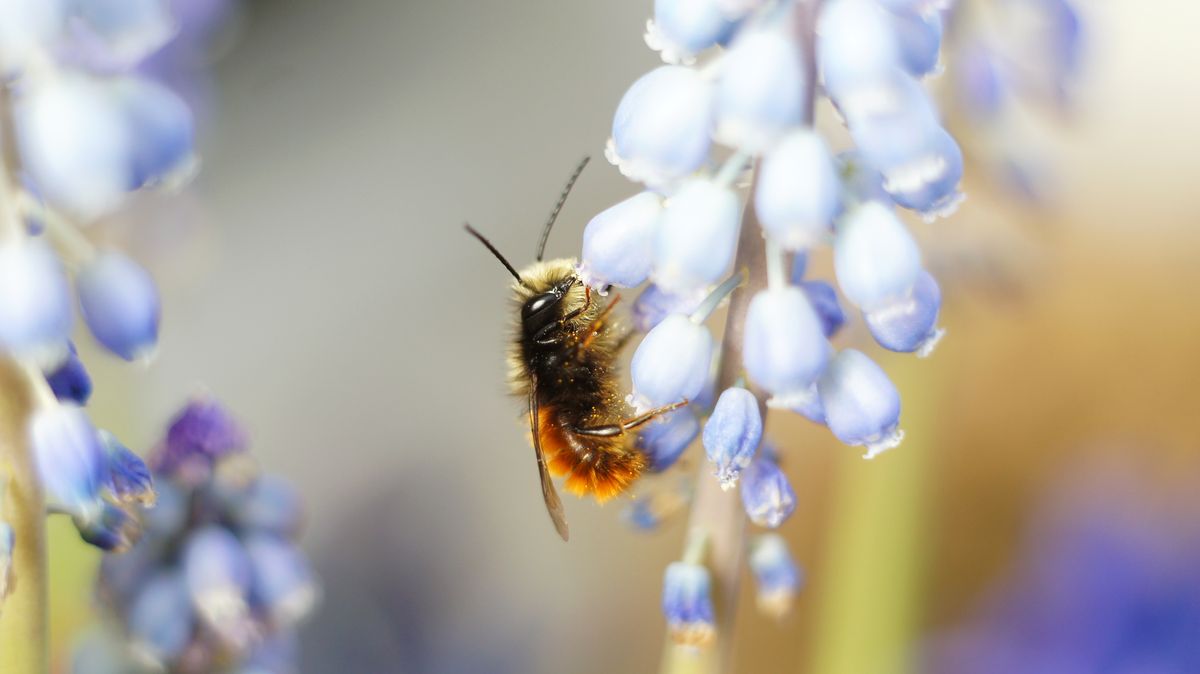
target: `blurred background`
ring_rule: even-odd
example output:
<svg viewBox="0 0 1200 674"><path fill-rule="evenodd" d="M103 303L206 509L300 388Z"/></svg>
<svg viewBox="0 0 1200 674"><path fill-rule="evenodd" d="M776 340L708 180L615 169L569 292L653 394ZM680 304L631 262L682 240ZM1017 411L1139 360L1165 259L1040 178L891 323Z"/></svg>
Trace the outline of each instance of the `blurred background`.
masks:
<svg viewBox="0 0 1200 674"><path fill-rule="evenodd" d="M682 550L682 520L646 535L621 523L620 508L567 499L573 541L564 546L546 524L519 403L506 395L503 355L510 317L504 271L460 230L468 219L518 264L531 258L540 226L574 163L586 153L600 160L616 103L628 84L658 61L641 40L649 1L593 2L244 1L230 21L210 88L199 181L184 197L146 201L100 236L127 237L163 286L165 311L159 359L141 374L94 354L95 416L141 451L151 446L176 408L198 390L215 393L244 421L262 465L295 481L309 501L306 544L324 584L324 603L303 631L303 672L648 672L658 668L664 629L658 608L663 567ZM1026 120L1019 135L992 142L1022 144L1037 155L1047 197L1034 204L968 167L965 204L950 219L914 224L947 296L945 339L931 360L876 354L902 390L907 437L900 449L871 464L798 416L773 416L768 423L800 498L797 513L782 529L809 578L792 616L780 624L757 615L746 583L736 656L737 672L835 672L960 671L938 659L1000 621L991 598L1022 586L1043 551L1046 521L1089 521L1117 549L1146 550L1145 531L1192 543L1169 555L1196 561L1177 578L1146 561L1147 596L1160 597L1177 580L1195 602L1170 613L1199 644L1200 545L1194 520L1197 496L1200 315L1197 311L1200 193L1200 81L1188 73L1200 7L1110 0L1078 3L1084 23L1083 64L1070 107ZM53 528L53 649L62 654L92 614L85 597L98 558L66 525ZM599 160L584 173L549 243L549 255L577 256L582 228L592 214L635 191L614 168ZM1064 578L1114 557L1082 544L1060 554ZM1084 506L1112 501L1146 509L1130 522Z"/></svg>

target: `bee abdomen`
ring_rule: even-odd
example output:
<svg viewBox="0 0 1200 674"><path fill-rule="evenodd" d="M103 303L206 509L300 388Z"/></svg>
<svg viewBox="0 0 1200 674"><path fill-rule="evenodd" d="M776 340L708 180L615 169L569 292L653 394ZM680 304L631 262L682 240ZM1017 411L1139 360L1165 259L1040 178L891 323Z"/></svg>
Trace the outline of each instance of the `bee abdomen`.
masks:
<svg viewBox="0 0 1200 674"><path fill-rule="evenodd" d="M575 434L563 426L553 409L544 408L539 409L541 417L539 425L541 444L549 470L554 476L565 476L565 489L578 496L593 495L601 504L625 491L644 469L646 462L642 453L630 446L627 437L595 438Z"/></svg>

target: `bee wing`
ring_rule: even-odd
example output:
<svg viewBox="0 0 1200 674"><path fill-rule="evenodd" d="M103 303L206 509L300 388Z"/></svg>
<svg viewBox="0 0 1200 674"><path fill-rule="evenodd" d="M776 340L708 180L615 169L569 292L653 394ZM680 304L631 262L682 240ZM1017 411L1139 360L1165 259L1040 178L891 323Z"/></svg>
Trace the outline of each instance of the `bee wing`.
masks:
<svg viewBox="0 0 1200 674"><path fill-rule="evenodd" d="M531 388L529 398L529 408L530 424L533 440L533 445L537 462L543 497L549 515L560 537L566 542L569 538L569 532L564 509L548 470L540 441L539 422L539 409L537 401L536 377Z"/></svg>

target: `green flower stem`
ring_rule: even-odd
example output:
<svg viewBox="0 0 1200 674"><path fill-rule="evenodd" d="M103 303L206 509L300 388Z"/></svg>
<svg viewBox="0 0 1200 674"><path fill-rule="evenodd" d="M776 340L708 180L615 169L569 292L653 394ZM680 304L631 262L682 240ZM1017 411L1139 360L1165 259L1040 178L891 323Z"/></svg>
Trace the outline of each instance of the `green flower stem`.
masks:
<svg viewBox="0 0 1200 674"><path fill-rule="evenodd" d="M0 358L0 473L7 482L0 508L0 516L12 526L15 536L11 594L0 603L0 672L30 674L48 672L47 635L47 593L44 497L28 446L26 428L32 405L28 375L16 362Z"/></svg>
<svg viewBox="0 0 1200 674"><path fill-rule="evenodd" d="M0 604L0 672L18 674L45 674L48 670L47 633L47 594L45 512L45 500L28 445L26 426L34 403L29 370L10 358L0 358L0 478L6 481L0 506L0 516L14 529L14 542L11 592ZM0 241L10 241L25 236L16 200L19 159L16 152L9 84L0 82Z"/></svg>

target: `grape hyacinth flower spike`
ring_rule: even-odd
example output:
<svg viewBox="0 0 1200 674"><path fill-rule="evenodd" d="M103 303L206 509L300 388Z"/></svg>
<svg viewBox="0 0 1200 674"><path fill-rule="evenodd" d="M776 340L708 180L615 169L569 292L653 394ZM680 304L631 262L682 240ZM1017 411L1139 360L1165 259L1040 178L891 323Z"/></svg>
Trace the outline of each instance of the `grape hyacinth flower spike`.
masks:
<svg viewBox="0 0 1200 674"><path fill-rule="evenodd" d="M697 405L642 433L641 446L660 472L675 463L699 423L708 461L694 481L689 540L708 540L715 560L691 553L669 569L663 601L669 630L677 642L718 641L713 670L732 668L727 634L733 629L741 551L745 549L737 508L753 524L775 529L793 513L797 499L776 454L763 445L764 410L793 411L824 425L845 444L865 447L868 459L899 442L899 394L881 368L862 351L830 343L865 333L841 329L851 315L862 316L869 333L883 349L925 356L942 332L937 326L942 297L898 208L929 218L948 215L961 199L962 153L924 84L942 68L943 16L930 0L826 0L819 2L771 3L758 0L657 0L645 39L668 63L638 78L618 104L606 157L646 191L598 215L588 227L580 269L594 289L651 282L633 304L634 326L645 334L632 357L630 403L639 411L692 399L707 389L720 396L709 415ZM752 548L751 559L767 612L782 615L801 581L781 539L770 536ZM700 299L732 270L748 283L731 297L723 339L717 342L703 325L716 303ZM830 137L815 122L818 98L827 97L848 133ZM835 282L806 276L807 261L831 248ZM645 507L637 522L657 524L656 510ZM723 615L711 615L713 592L721 592ZM722 488L739 487L740 499L731 500Z"/></svg>
<svg viewBox="0 0 1200 674"><path fill-rule="evenodd" d="M160 506L140 511L146 522L144 538L125 555L106 558L101 567L98 596L127 636L117 655L139 665L125 665L134 671L235 673L268 654L281 639L287 642L297 624L311 612L320 595L313 571L296 543L302 520L301 503L293 488L276 476L246 473L245 436L227 411L211 398L196 399L175 417L152 461L155 481L161 484ZM93 670L77 666L76 674L88 674ZM281 663L292 669L294 661Z"/></svg>

